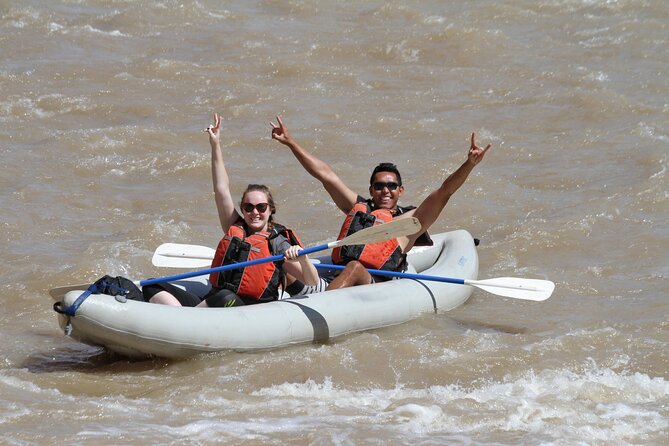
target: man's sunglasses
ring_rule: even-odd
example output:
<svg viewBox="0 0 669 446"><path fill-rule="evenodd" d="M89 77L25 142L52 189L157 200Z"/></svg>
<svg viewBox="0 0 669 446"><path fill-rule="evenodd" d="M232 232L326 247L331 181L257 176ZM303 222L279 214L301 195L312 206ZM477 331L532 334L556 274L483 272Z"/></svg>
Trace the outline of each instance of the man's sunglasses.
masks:
<svg viewBox="0 0 669 446"><path fill-rule="evenodd" d="M247 203L243 203L241 206L242 210L248 213L251 213L255 208L260 214L264 213L267 209L269 205L268 203L260 203L253 205L255 204Z"/></svg>
<svg viewBox="0 0 669 446"><path fill-rule="evenodd" d="M388 188L389 191L393 191L397 189L400 185L396 182L375 182L372 184L372 188L377 191L380 191L384 189L384 188Z"/></svg>

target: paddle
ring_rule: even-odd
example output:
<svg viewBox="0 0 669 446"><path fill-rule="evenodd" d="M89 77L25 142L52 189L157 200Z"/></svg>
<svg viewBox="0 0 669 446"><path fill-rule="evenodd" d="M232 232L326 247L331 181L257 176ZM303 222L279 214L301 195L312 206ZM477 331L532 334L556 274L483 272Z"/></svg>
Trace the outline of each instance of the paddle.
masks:
<svg viewBox="0 0 669 446"><path fill-rule="evenodd" d="M165 243L158 247L154 253L152 260L153 265L160 267L187 268L197 268L210 266L216 250L205 246L183 244ZM76 284L52 288L48 293L56 300L60 300L67 293L74 290L86 290L91 284ZM139 280L134 283L139 286Z"/></svg>
<svg viewBox="0 0 669 446"><path fill-rule="evenodd" d="M58 301L62 299L68 292L78 290L85 290L92 284L88 283L83 283L81 284L69 285L58 287L53 288L49 290L49 293L53 299ZM140 282L135 282L136 286Z"/></svg>
<svg viewBox="0 0 669 446"><path fill-rule="evenodd" d="M549 298L553 292L556 285L552 282L547 280L504 277L482 280L461 279L410 273L406 273L382 270L370 269L366 270L373 275L414 279L419 280L434 281L473 286L493 294L511 298L535 301L543 301ZM345 267L340 265L324 264L314 264L315 268L343 270Z"/></svg>
<svg viewBox="0 0 669 446"><path fill-rule="evenodd" d="M414 234L420 230L420 222L414 217L397 219L387 223L366 228L339 240L301 250L299 254L303 255L341 246L374 243L401 236ZM170 276L139 281L138 286L144 286L164 282L179 280L213 273L282 260L284 255L277 255L269 257L211 268ZM50 290L51 296L58 299L69 291L79 289L86 290L89 285L65 286Z"/></svg>
<svg viewBox="0 0 669 446"><path fill-rule="evenodd" d="M526 300L541 301L548 299L551 295L555 287L553 282L545 280L506 277L482 280L457 279L444 277L379 270L367 270L372 274L382 276L405 278L420 280L435 281L474 286L495 295ZM199 262L199 266L209 265L214 254L214 250L203 246L167 243L160 246L156 251L153 258L154 265L159 266L182 267L189 267ZM341 265L315 264L315 267L325 269L344 269ZM203 258L206 252L210 252L207 259Z"/></svg>
<svg viewBox="0 0 669 446"><path fill-rule="evenodd" d="M196 268L210 266L215 254L215 250L209 247L196 245L169 243L164 243L159 246L154 253L152 260L153 265L159 267L186 268Z"/></svg>

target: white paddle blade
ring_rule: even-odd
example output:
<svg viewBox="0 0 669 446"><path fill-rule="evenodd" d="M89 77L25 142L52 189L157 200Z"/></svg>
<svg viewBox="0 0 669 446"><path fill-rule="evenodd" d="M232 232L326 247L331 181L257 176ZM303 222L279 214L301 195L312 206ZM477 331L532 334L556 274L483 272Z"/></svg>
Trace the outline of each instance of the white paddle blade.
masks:
<svg viewBox="0 0 669 446"><path fill-rule="evenodd" d="M49 293L54 300L59 301L70 291L78 290L85 291L92 284L88 283L86 284L80 284L63 286L54 288L48 291Z"/></svg>
<svg viewBox="0 0 669 446"><path fill-rule="evenodd" d="M420 231L421 225L418 219L414 217L396 219L386 223L369 227L354 233L340 240L328 244L329 248L347 245L366 244L375 243L402 236L408 236L416 233Z"/></svg>
<svg viewBox="0 0 669 446"><path fill-rule="evenodd" d="M154 253L152 260L153 265L160 267L187 268L197 268L210 266L215 253L214 249L205 246L181 244L170 243L166 243L159 246Z"/></svg>
<svg viewBox="0 0 669 446"><path fill-rule="evenodd" d="M464 280L465 284L474 286L493 294L512 298L536 301L543 301L549 298L552 294L555 288L555 284L547 280L505 277L483 280Z"/></svg>

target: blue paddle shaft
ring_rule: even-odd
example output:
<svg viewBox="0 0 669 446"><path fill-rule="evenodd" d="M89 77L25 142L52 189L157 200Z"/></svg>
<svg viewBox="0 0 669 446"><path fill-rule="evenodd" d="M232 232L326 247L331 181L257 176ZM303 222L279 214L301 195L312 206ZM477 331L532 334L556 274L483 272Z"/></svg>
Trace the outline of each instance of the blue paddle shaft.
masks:
<svg viewBox="0 0 669 446"><path fill-rule="evenodd" d="M230 264L202 270L193 271L176 275L150 279L140 281L140 286L146 286L158 283L174 281L219 272L235 269L243 268L259 264L279 261L284 259L284 255L277 255L269 257L243 262ZM303 255L328 249L330 244L325 244L301 250L297 254Z"/></svg>
<svg viewBox="0 0 669 446"><path fill-rule="evenodd" d="M462 279L451 278L410 273L407 273L374 269L367 269L368 272L373 275L382 276L404 278L442 282L465 285L465 281ZM328 264L324 264L314 264L315 268L326 269L343 270L346 266Z"/></svg>

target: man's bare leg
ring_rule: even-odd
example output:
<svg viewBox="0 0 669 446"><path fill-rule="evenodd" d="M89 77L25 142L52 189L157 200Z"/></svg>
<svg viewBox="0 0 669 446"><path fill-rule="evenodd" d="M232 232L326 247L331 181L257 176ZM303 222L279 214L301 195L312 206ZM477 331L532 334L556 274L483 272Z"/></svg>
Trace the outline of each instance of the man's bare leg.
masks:
<svg viewBox="0 0 669 446"><path fill-rule="evenodd" d="M372 277L362 264L357 261L352 261L347 264L345 268L328 286L327 290L342 288L373 283L372 282Z"/></svg>

